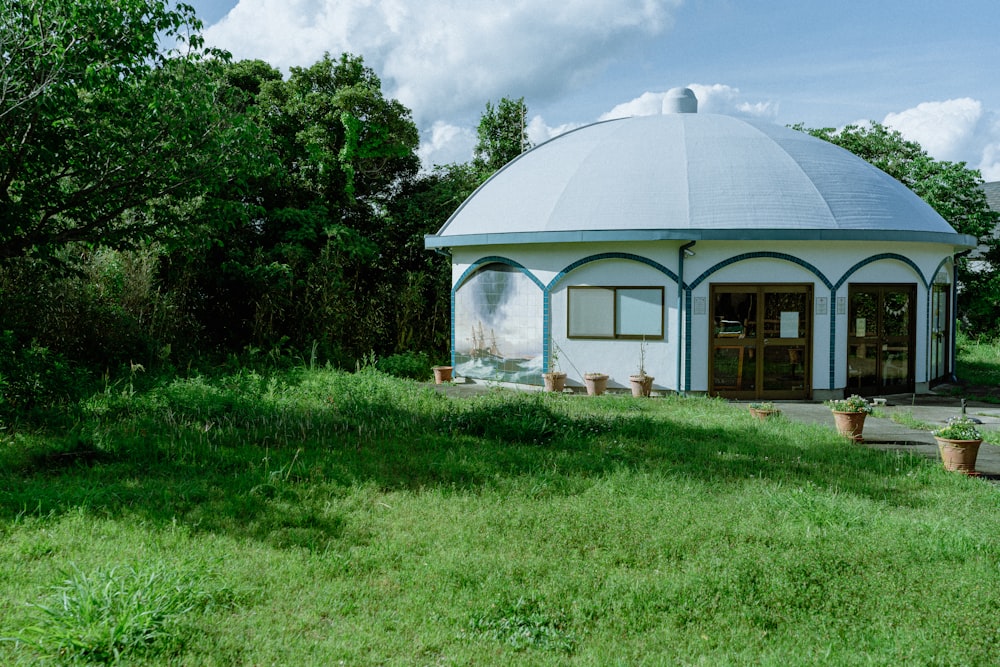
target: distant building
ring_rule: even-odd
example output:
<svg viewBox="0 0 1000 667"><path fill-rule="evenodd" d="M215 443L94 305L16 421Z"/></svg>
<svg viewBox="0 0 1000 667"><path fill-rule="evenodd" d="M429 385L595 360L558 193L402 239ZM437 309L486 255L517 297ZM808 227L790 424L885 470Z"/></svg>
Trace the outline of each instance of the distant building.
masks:
<svg viewBox="0 0 1000 667"><path fill-rule="evenodd" d="M975 238L958 233L927 204L894 179L842 148L788 128L719 115L698 114L693 92L677 88L668 95L663 115L604 121L569 132L520 155L479 188L425 244L429 248L450 250L453 265L452 352L456 373L474 379L536 385L555 360L577 387L587 371L611 374L610 387L626 387L641 358L657 389L751 399L822 399L850 393L875 394L921 391L952 372L954 253L974 247Z"/></svg>
<svg viewBox="0 0 1000 667"><path fill-rule="evenodd" d="M990 209L995 212L1000 213L1000 182L990 182L980 185L986 196L987 203ZM969 268L975 271L984 270L986 261L983 257L989 247L984 244L979 244L969 255L970 261ZM993 238L1000 238L1000 228L993 229Z"/></svg>
<svg viewBox="0 0 1000 667"><path fill-rule="evenodd" d="M986 194L987 203L993 211L1000 213L1000 181L990 182L982 184L982 188Z"/></svg>

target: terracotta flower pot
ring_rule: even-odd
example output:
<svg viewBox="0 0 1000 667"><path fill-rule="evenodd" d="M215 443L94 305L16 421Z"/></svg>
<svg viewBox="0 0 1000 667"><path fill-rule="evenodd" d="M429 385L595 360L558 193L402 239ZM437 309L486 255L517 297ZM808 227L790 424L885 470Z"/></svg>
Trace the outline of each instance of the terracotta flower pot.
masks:
<svg viewBox="0 0 1000 667"><path fill-rule="evenodd" d="M942 462L946 470L972 475L976 473L975 467L979 449L982 440L954 440L935 436Z"/></svg>
<svg viewBox="0 0 1000 667"><path fill-rule="evenodd" d="M440 384L451 381L453 368L452 366L435 366L431 368L433 369L436 384Z"/></svg>
<svg viewBox="0 0 1000 667"><path fill-rule="evenodd" d="M566 372L556 371L543 373L544 389L548 392L554 392L558 393L563 391L567 376Z"/></svg>
<svg viewBox="0 0 1000 667"><path fill-rule="evenodd" d="M634 375L630 376L630 380L632 396L637 397L649 397L651 393L651 390L654 377L643 374L644 375Z"/></svg>
<svg viewBox="0 0 1000 667"><path fill-rule="evenodd" d="M609 376L601 373L587 373L584 377L585 384L587 389L588 395L594 396L598 396L604 393L606 389Z"/></svg>
<svg viewBox="0 0 1000 667"><path fill-rule="evenodd" d="M865 418L868 415L864 412L849 412L833 411L834 418L837 430L840 435L847 437L856 442L862 441L862 435Z"/></svg>
<svg viewBox="0 0 1000 667"><path fill-rule="evenodd" d="M773 416L781 415L781 411L778 409L768 409L754 408L750 407L749 410L752 416L753 416L759 420L763 421Z"/></svg>

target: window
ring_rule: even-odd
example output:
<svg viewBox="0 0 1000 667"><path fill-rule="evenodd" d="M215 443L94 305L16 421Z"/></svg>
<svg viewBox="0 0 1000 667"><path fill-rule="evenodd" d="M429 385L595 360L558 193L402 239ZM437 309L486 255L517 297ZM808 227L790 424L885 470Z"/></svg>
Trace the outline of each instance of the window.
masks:
<svg viewBox="0 0 1000 667"><path fill-rule="evenodd" d="M664 291L663 287L568 287L568 336L572 338L641 338L662 339L664 335L663 315Z"/></svg>

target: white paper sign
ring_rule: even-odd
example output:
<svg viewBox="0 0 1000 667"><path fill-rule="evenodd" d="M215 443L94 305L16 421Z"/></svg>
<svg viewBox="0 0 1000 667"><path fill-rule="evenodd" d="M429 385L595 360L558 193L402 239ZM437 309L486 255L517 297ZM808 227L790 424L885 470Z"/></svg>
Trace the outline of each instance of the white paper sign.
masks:
<svg viewBox="0 0 1000 667"><path fill-rule="evenodd" d="M780 338L798 338L799 328L799 313L796 311L782 311L780 319Z"/></svg>
<svg viewBox="0 0 1000 667"><path fill-rule="evenodd" d="M856 327L855 336L860 337L864 337L866 334L866 318L856 318Z"/></svg>

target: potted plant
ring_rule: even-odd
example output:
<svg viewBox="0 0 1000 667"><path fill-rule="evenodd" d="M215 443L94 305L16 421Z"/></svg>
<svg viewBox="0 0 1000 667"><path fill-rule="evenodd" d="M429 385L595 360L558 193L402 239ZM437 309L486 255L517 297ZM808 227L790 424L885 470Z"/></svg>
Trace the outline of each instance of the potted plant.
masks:
<svg viewBox="0 0 1000 667"><path fill-rule="evenodd" d="M781 410L777 408L773 402L767 401L763 401L761 402L751 402L749 405L749 410L751 415L762 421L781 414Z"/></svg>
<svg viewBox="0 0 1000 667"><path fill-rule="evenodd" d="M630 376L631 391L634 397L649 397L651 392L652 385L654 377L646 374L645 363L646 342L643 338L640 348L640 355L639 360L638 373Z"/></svg>
<svg viewBox="0 0 1000 667"><path fill-rule="evenodd" d="M862 434L865 418L872 411L872 407L862 396L852 395L847 398L830 400L825 403L833 413L838 434L848 437L857 442L862 441Z"/></svg>
<svg viewBox="0 0 1000 667"><path fill-rule="evenodd" d="M609 376L606 374L598 372L588 372L584 374L584 380L587 390L588 395L594 396L598 396L604 393L606 389Z"/></svg>
<svg viewBox="0 0 1000 667"><path fill-rule="evenodd" d="M554 392L559 393L564 390L567 374L558 369L558 348L553 340L550 341L550 358L549 371L543 374L544 389L548 392Z"/></svg>
<svg viewBox="0 0 1000 667"><path fill-rule="evenodd" d="M452 375L453 367L449 365L439 365L432 367L436 384L443 384L452 380Z"/></svg>
<svg viewBox="0 0 1000 667"><path fill-rule="evenodd" d="M982 440L982 435L972 419L963 415L948 420L945 426L933 432L939 451L942 462L946 470L959 472L969 475L974 475L977 456Z"/></svg>

